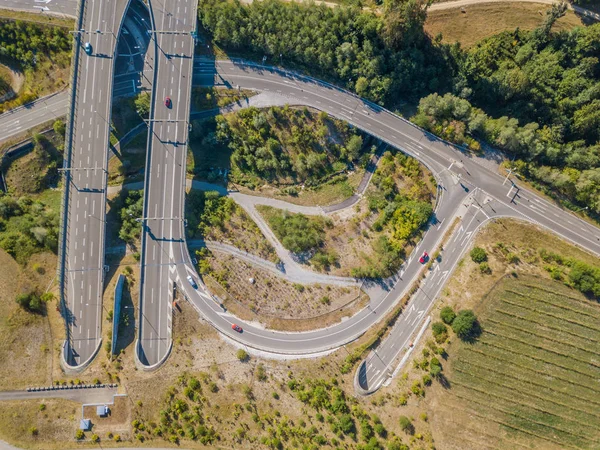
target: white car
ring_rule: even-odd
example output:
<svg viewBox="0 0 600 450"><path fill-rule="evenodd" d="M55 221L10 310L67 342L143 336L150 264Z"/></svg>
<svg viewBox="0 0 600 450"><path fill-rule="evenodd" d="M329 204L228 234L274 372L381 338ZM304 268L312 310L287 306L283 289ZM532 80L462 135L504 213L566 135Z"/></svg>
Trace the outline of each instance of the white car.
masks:
<svg viewBox="0 0 600 450"><path fill-rule="evenodd" d="M191 286L195 289L198 287L194 279L189 275L188 274L187 279Z"/></svg>
<svg viewBox="0 0 600 450"><path fill-rule="evenodd" d="M90 42L86 42L84 45L84 49L86 53L86 54L90 55L92 52L92 47Z"/></svg>

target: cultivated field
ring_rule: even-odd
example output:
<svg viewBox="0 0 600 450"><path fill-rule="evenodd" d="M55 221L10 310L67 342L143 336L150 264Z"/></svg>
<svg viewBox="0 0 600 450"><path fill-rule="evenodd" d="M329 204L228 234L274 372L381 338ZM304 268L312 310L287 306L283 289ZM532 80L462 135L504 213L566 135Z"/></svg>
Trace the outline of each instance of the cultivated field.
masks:
<svg viewBox="0 0 600 450"><path fill-rule="evenodd" d="M460 345L453 353L448 377L451 388L447 393L452 397L451 402L471 416L477 427L500 431L496 445L500 448L534 440L537 444L555 448L599 448L600 439L600 304L558 283L530 276L510 277L501 280L483 301L479 316L484 332L474 345ZM462 435L468 434L470 425L463 422Z"/></svg>

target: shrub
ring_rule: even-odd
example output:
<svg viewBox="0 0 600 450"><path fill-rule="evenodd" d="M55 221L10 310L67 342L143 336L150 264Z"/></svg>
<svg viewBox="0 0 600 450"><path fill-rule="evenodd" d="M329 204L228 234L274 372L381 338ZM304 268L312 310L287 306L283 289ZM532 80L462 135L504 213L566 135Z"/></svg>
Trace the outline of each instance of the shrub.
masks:
<svg viewBox="0 0 600 450"><path fill-rule="evenodd" d="M18 294L15 300L19 305L22 308L30 312L40 314L44 313L44 304L40 297L37 293L32 291L28 293Z"/></svg>
<svg viewBox="0 0 600 450"><path fill-rule="evenodd" d="M448 334L446 325L442 322L434 322L432 325L432 332L436 342L441 344L447 340Z"/></svg>
<svg viewBox="0 0 600 450"><path fill-rule="evenodd" d="M249 360L249 355L245 350L241 349L239 349L236 354L237 357L239 361L244 362L245 362Z"/></svg>
<svg viewBox="0 0 600 450"><path fill-rule="evenodd" d="M456 314L453 309L449 306L444 306L446 307L443 307L440 313L440 317L444 323L450 325L453 321L456 316Z"/></svg>
<svg viewBox="0 0 600 450"><path fill-rule="evenodd" d="M452 324L452 329L460 339L467 341L477 337L480 332L480 327L476 317L472 310L461 310L457 315Z"/></svg>
<svg viewBox="0 0 600 450"><path fill-rule="evenodd" d="M425 374L422 379L424 385L427 386L431 385L432 380L430 375L426 374Z"/></svg>
<svg viewBox="0 0 600 450"><path fill-rule="evenodd" d="M80 440L84 439L85 435L83 431L84 430L78 429L75 434L75 439Z"/></svg>
<svg viewBox="0 0 600 450"><path fill-rule="evenodd" d="M262 382L267 380L267 376L266 371L263 364L262 363L257 366L257 371L256 376L257 374L257 379Z"/></svg>
<svg viewBox="0 0 600 450"><path fill-rule="evenodd" d="M442 367L440 361L435 357L433 357L430 362L430 375L435 378L439 377L442 371Z"/></svg>
<svg viewBox="0 0 600 450"><path fill-rule="evenodd" d="M39 433L38 429L35 427L33 426L29 428L29 433L33 436L37 436Z"/></svg>
<svg viewBox="0 0 600 450"><path fill-rule="evenodd" d="M100 441L100 437L96 434L93 434L91 437L91 441L94 443L98 443Z"/></svg>
<svg viewBox="0 0 600 450"><path fill-rule="evenodd" d="M403 415L399 417L399 423L400 429L408 434L414 434L414 426L411 421L407 416Z"/></svg>
<svg viewBox="0 0 600 450"><path fill-rule="evenodd" d="M471 250L470 255L472 260L476 263L481 263L487 261L487 255L484 249L483 249L479 247L475 247Z"/></svg>
<svg viewBox="0 0 600 450"><path fill-rule="evenodd" d="M483 262L479 264L479 266L480 272L483 274L491 274L492 271L487 262Z"/></svg>

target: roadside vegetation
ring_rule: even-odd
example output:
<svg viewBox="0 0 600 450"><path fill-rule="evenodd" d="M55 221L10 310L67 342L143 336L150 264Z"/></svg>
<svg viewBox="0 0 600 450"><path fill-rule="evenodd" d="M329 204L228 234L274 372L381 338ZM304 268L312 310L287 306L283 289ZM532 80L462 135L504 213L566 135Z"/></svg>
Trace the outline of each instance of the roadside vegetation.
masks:
<svg viewBox="0 0 600 450"><path fill-rule="evenodd" d="M228 244L244 251L274 262L278 261L275 250L265 238L258 227L243 209L230 198L221 196L215 191L206 191L192 190L187 194L186 201L187 234L189 239L200 238L205 240ZM204 271L200 266L200 272Z"/></svg>
<svg viewBox="0 0 600 450"><path fill-rule="evenodd" d="M254 91L239 89L231 89L211 87L192 87L192 106L194 111L200 111L226 107L235 103L243 105L247 102L249 98L256 94Z"/></svg>
<svg viewBox="0 0 600 450"><path fill-rule="evenodd" d="M13 21L0 19L0 62L23 74L24 82L16 97L0 104L0 113L32 101L38 97L54 92L67 86L69 79L69 70L71 55L72 38L66 28L18 21Z"/></svg>
<svg viewBox="0 0 600 450"><path fill-rule="evenodd" d="M330 217L310 216L281 210L266 206L256 207L264 216L282 245L318 270L360 278L379 278L391 275L399 266L419 237L433 211L432 203L435 193L435 181L416 160L401 153L386 152L382 157L364 199L355 208L352 217L334 215Z"/></svg>
<svg viewBox="0 0 600 450"><path fill-rule="evenodd" d="M34 195L50 188L57 188L60 176L58 168L62 166L64 142L64 122L57 120L54 127L56 131L52 130L43 134L34 134L32 138L32 149L27 151L12 158L7 156L2 161L0 168L4 174L9 193L16 198L26 195Z"/></svg>

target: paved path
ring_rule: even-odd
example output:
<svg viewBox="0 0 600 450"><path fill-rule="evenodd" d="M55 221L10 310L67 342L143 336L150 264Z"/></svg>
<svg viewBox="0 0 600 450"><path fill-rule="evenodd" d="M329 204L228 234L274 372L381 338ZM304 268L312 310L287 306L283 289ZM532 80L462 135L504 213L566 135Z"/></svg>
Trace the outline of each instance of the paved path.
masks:
<svg viewBox="0 0 600 450"><path fill-rule="evenodd" d="M47 399L54 398L70 400L82 403L108 403L113 401L113 396L118 393L117 388L107 388L64 389L66 390L52 390L32 392L22 391L6 391L0 392L0 401L20 400L39 399Z"/></svg>

